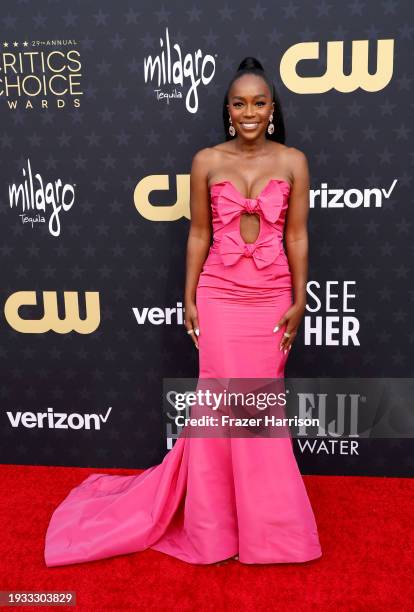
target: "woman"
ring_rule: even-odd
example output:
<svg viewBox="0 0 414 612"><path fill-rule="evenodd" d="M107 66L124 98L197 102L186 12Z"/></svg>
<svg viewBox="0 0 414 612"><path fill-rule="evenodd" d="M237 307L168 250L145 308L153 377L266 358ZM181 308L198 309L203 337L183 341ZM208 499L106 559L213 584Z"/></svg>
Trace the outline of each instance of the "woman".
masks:
<svg viewBox="0 0 414 612"><path fill-rule="evenodd" d="M286 360L304 313L307 270L307 227L309 176L306 158L300 151L285 146L282 114L273 86L257 60L246 57L229 85L223 108L226 142L200 151L194 157L191 172L191 226L189 231L185 299L186 328L199 352L199 379L283 378ZM161 463L136 476L93 474L71 492L54 512L46 534L45 561L48 566L76 563L152 548L191 563L208 564L236 557L243 563L303 562L322 556L314 517L289 437L180 437ZM215 240L210 247L212 222ZM282 244L284 228L287 256Z"/></svg>

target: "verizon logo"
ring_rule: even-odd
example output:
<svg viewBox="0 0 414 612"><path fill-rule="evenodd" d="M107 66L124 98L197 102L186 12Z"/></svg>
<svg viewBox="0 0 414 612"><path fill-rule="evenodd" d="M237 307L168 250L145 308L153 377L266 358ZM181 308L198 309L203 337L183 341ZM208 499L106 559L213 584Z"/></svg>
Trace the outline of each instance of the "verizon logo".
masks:
<svg viewBox="0 0 414 612"><path fill-rule="evenodd" d="M15 413L8 411L6 413L10 423L13 428L23 427L27 428L70 429L77 430L82 429L91 430L89 429L101 430L101 424L106 423L113 407L109 407L105 415L92 413L87 414L55 412L54 409L49 407L46 412L25 412L19 411Z"/></svg>

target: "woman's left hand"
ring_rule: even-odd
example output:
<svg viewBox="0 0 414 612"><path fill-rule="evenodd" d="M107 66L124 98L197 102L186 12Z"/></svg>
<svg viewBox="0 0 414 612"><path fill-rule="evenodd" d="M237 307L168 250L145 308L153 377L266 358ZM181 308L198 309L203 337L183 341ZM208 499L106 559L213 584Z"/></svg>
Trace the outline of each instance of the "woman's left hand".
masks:
<svg viewBox="0 0 414 612"><path fill-rule="evenodd" d="M300 324L303 318L305 311L305 305L294 303L284 314L279 320L272 332L277 332L282 326L286 324L285 333L289 334L289 337L283 335L281 340L280 349L286 353L290 349L295 338Z"/></svg>

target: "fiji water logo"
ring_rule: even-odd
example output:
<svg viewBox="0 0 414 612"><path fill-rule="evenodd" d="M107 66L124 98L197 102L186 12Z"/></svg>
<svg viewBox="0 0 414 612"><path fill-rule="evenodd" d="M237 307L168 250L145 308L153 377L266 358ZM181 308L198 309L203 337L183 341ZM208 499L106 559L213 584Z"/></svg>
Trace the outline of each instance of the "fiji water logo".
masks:
<svg viewBox="0 0 414 612"><path fill-rule="evenodd" d="M192 54L187 52L184 56L178 42L171 45L167 26L164 39L160 38L161 52L155 56L149 55L144 58L144 75L145 83L155 81L158 87L155 91L158 100L164 99L169 103L170 98L182 98L182 92L175 88L169 92L166 86L179 85L183 88L188 80L190 84L185 101L187 110L191 113L196 113L198 109L198 88L200 84L208 85L214 77L215 71L215 57L209 54L205 54L199 49Z"/></svg>
<svg viewBox="0 0 414 612"><path fill-rule="evenodd" d="M9 202L11 210L14 207L22 211L19 215L23 224L28 225L33 229L36 224L45 224L48 217L48 228L51 235L55 237L60 235L61 229L60 215L62 211L67 212L72 208L75 198L75 186L69 183L63 183L60 178L52 182L45 182L39 172L33 175L29 158L27 160L27 168L22 168L23 181L20 183L12 183L9 187Z"/></svg>

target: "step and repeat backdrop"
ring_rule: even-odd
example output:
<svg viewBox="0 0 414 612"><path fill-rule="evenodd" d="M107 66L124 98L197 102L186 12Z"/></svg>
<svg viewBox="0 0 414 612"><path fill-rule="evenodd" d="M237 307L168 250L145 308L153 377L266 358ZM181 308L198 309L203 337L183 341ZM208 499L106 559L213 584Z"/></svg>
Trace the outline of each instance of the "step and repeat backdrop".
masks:
<svg viewBox="0 0 414 612"><path fill-rule="evenodd" d="M0 459L2 463L144 468L161 461L171 444L162 413L163 379L198 376L198 353L184 328L185 251L189 225L189 174L193 155L202 148L223 142L222 103L227 84L244 56L257 56L274 81L286 122L287 144L306 152L311 174L309 229L310 244L307 311L285 371L288 377L413 377L413 197L412 97L413 7L407 2L281 3L194 3L84 1L58 2L3 2L0 20L0 128L1 395ZM302 473L412 476L414 455L410 439L347 440L333 434L317 439L293 442Z"/></svg>

